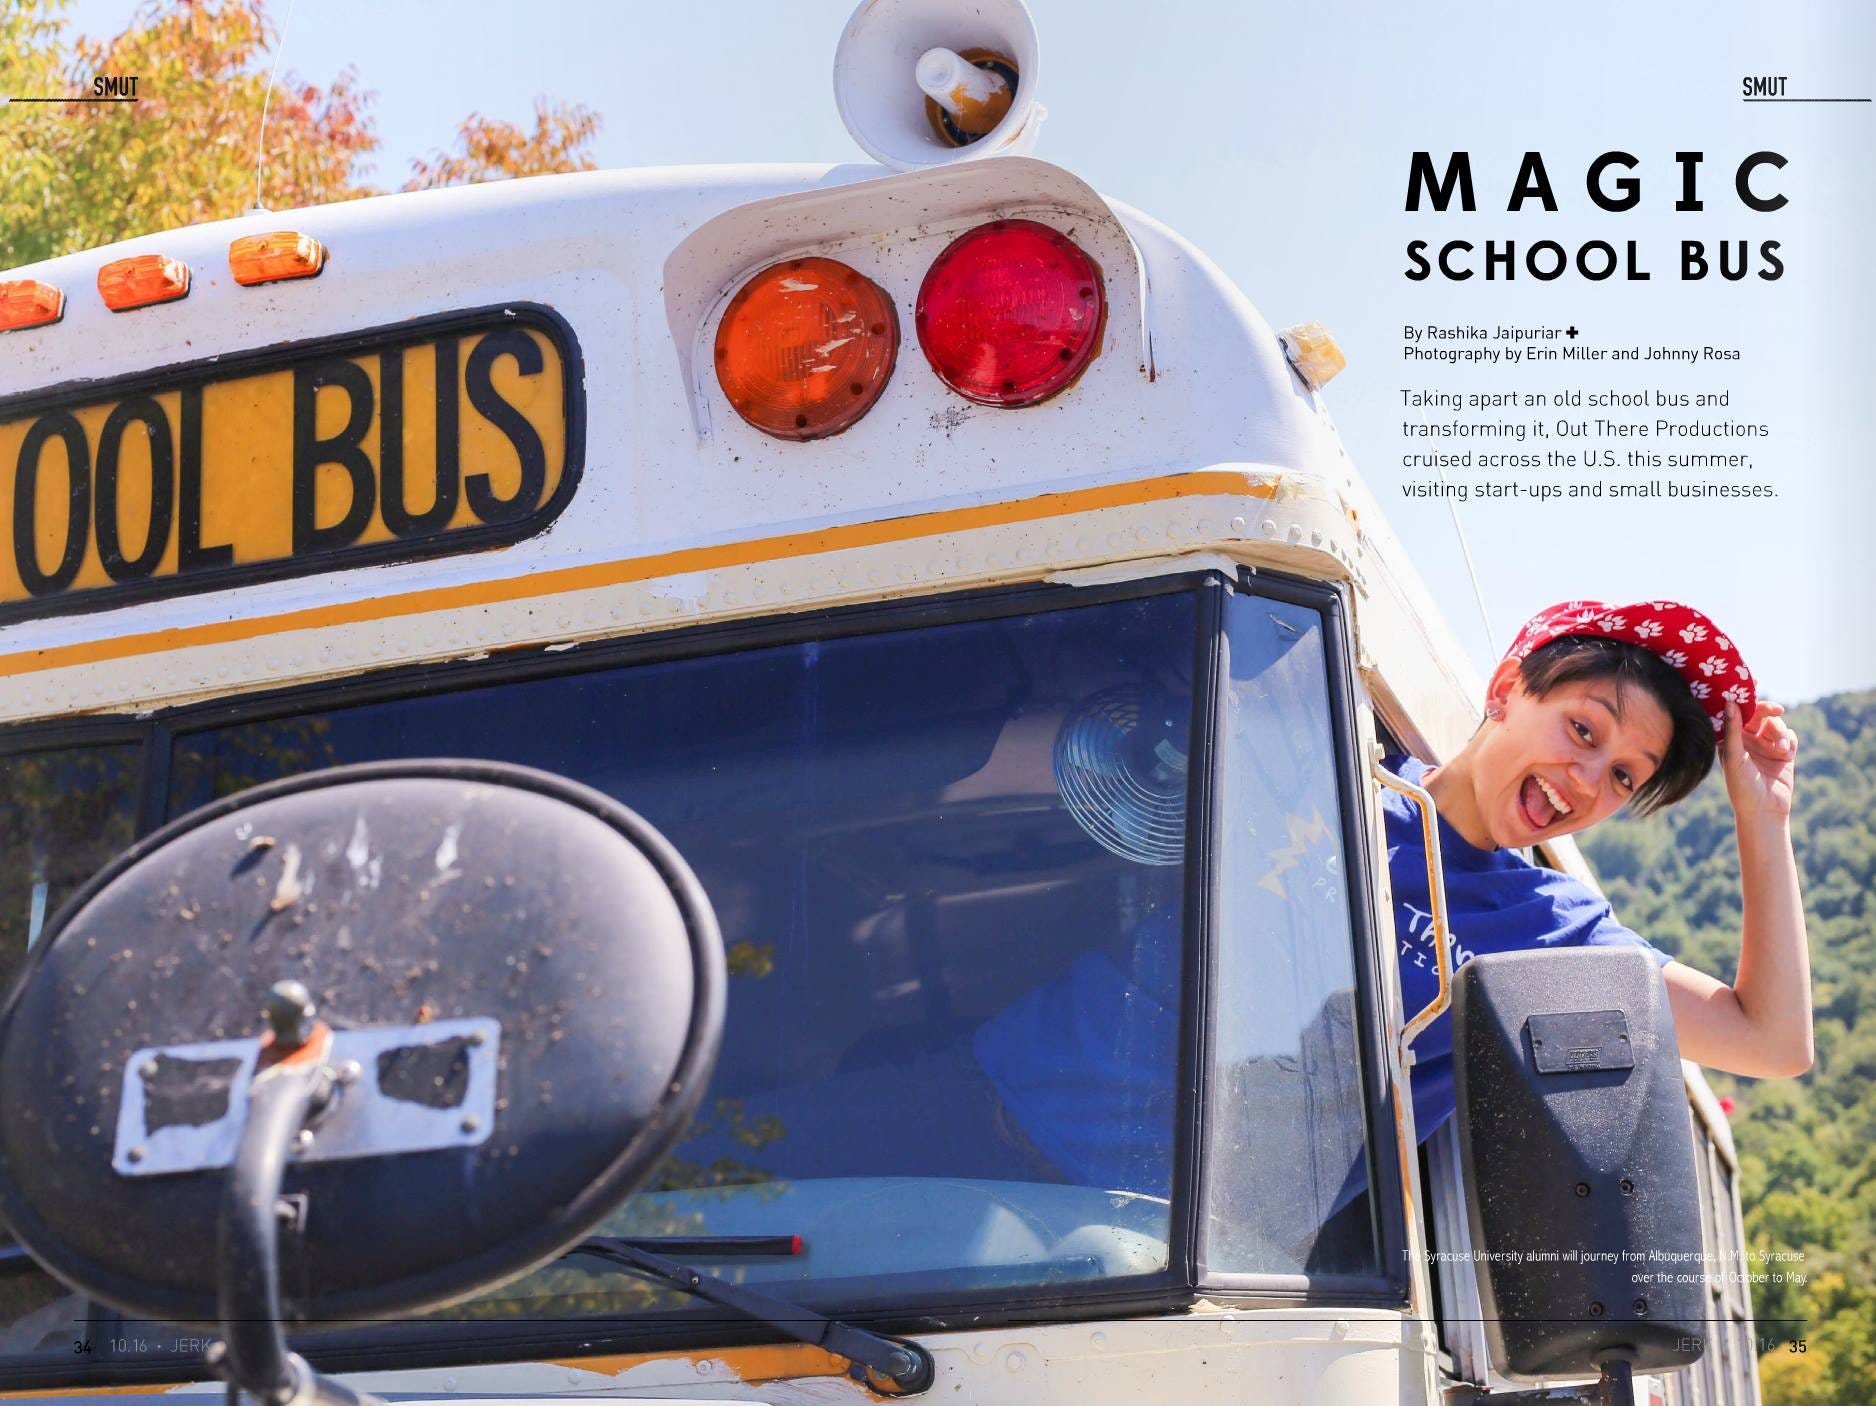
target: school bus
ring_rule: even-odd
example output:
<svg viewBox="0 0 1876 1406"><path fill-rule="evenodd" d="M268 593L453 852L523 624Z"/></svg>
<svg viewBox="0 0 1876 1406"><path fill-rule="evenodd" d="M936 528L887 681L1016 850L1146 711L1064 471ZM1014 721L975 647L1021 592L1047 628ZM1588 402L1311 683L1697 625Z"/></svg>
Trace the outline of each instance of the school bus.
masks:
<svg viewBox="0 0 1876 1406"><path fill-rule="evenodd" d="M607 1225L618 1234L783 1237L793 1252L728 1266L737 1281L808 1309L910 1336L935 1360L932 1400L1427 1402L1515 1389L1486 1360L1453 1128L1420 1145L1413 1126L1375 764L1387 752L1450 756L1476 726L1480 685L1336 434L1322 390L1342 357L1319 327L1275 331L1205 255L1157 221L1035 157L1037 44L1020 5L986 6L972 23L909 4L862 7L841 43L836 96L874 166L617 170L388 197L196 225L11 271L0 282L0 824L0 951L11 980L64 897L114 854L170 817L269 779L346 762L427 755L515 760L623 798L685 853L718 910L731 976L724 1049L700 1115L661 1173ZM306 1325L295 1341L325 1373L400 1398L867 1399L843 1358L574 1256L424 1319ZM15 1395L212 1393L201 1334L124 1317L63 1287L17 1248L0 1261L0 1385ZM1713 1273L1707 1351L1691 1369L1637 1380L1647 1401L1756 1403L1752 1306L1740 1277ZM1691 1064L1684 1071L1707 1247L1739 1260L1737 1157L1718 1103ZM909 81L935 49L1004 81L948 106ZM1565 840L1542 859L1588 879Z"/></svg>

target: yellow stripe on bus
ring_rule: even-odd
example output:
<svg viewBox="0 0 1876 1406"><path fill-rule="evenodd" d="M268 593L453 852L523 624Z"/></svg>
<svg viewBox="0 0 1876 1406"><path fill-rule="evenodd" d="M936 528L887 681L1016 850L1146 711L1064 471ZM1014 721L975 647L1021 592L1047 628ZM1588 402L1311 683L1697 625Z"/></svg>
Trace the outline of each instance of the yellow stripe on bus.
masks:
<svg viewBox="0 0 1876 1406"><path fill-rule="evenodd" d="M76 1397L113 1395L130 1395L155 1396L167 1394L188 1383L187 1381L163 1381L136 1385L22 1388L0 1391L0 1400L19 1398ZM193 1401L205 1401L213 1398L197 1395L189 1398ZM217 1384L213 1393L217 1397L222 1396L222 1388Z"/></svg>
<svg viewBox="0 0 1876 1406"><path fill-rule="evenodd" d="M519 1367L542 1366L612 1378L654 1364L682 1365L695 1380L696 1370L707 1363L719 1366L718 1382L726 1377L744 1385L829 1377L846 1377L848 1360L807 1344L779 1344L678 1352L651 1352L551 1359L538 1363L477 1365ZM0 1391L0 1399L121 1395L161 1396L204 1383L198 1377L134 1385L28 1388ZM447 1397L463 1394L460 1388L440 1393L418 1378L400 1393ZM588 1390L611 1391L616 1383L593 1382ZM444 1374L445 1369L402 1369L427 1372L427 1381ZM477 1366L447 1369L449 1376L477 1370ZM186 1399L194 1403L204 1399L198 1391L188 1393ZM222 1394L217 1385L215 1399Z"/></svg>
<svg viewBox="0 0 1876 1406"><path fill-rule="evenodd" d="M264 617L207 623L0 655L0 677L106 662L191 647L239 642L291 631L326 628L447 610L490 605L613 586L683 574L816 555L1127 506L1199 496L1274 497L1277 481L1231 470L1206 470L1015 500L674 551L659 554L308 608Z"/></svg>

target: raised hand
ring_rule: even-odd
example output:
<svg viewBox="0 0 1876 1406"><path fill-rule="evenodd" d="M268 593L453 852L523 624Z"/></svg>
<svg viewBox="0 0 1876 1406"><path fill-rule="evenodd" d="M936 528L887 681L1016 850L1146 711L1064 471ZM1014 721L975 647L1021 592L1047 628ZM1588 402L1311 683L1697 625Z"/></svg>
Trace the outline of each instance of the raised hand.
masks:
<svg viewBox="0 0 1876 1406"><path fill-rule="evenodd" d="M1782 705L1760 700L1750 721L1743 720L1737 704L1727 703L1721 754L1726 786L1735 814L1742 820L1787 820L1790 814L1795 778L1796 736L1784 720Z"/></svg>

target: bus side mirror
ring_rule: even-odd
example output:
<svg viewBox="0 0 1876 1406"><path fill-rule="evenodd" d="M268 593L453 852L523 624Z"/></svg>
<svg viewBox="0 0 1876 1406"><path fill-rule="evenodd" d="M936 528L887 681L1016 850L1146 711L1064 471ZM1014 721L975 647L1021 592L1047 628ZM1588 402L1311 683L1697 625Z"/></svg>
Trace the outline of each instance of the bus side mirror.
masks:
<svg viewBox="0 0 1876 1406"><path fill-rule="evenodd" d="M417 1313L543 1264L580 1240L652 1175L700 1100L720 1045L727 974L715 916L680 854L649 824L605 795L548 774L486 762L438 760L342 766L258 787L184 816L121 855L62 909L0 1014L0 1214L33 1256L66 1283L139 1319L222 1326L210 1366L256 1400L354 1406L371 1399L319 1376L284 1342L284 1325Z"/></svg>
<svg viewBox="0 0 1876 1406"><path fill-rule="evenodd" d="M1706 1326L1703 1248L1691 1129L1678 1048L1664 983L1652 958L1636 949L1583 948L1480 955L1456 973L1453 1030L1459 1139L1485 1337L1494 1370L1515 1379L1627 1374L1683 1366L1699 1359Z"/></svg>

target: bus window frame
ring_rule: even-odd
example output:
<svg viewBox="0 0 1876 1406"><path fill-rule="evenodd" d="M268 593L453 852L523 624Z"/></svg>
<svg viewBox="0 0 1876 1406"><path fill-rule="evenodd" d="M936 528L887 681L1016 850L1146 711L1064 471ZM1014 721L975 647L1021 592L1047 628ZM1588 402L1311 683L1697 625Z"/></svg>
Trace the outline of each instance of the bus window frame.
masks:
<svg viewBox="0 0 1876 1406"><path fill-rule="evenodd" d="M894 1333L914 1334L1165 1314L1214 1298L1398 1309L1409 1303L1405 1224L1385 1053L1371 847L1355 739L1355 690L1345 588L1248 570L1236 578L1212 568L1094 586L1028 583L636 634L555 651L533 648L304 683L131 715L110 715L0 728L0 753L29 735L42 747L141 737L145 748L137 837L166 823L174 749L182 737L211 729L481 687L825 640L1032 614L1172 594L1195 595L1194 685L1179 1070L1180 1088L1167 1268L1151 1274L1108 1279L1088 1289L1040 1290L1034 1286L936 1296L914 1307L842 1315ZM1210 1275L1201 1262L1210 1019L1211 973L1217 937L1217 715L1225 685L1220 667L1228 598L1243 593L1315 609L1322 616L1327 684L1350 894L1368 1139L1374 1172L1381 1274L1370 1276ZM706 1306L635 1320L423 1320L373 1325L306 1349L317 1367L327 1372L443 1367L609 1353L724 1348L776 1340L764 1325L728 1323ZM55 1385L119 1385L202 1380L197 1353L146 1351L136 1357L101 1352L83 1364L0 1364L0 1390ZM93 1305L94 1339L139 1340L113 1309Z"/></svg>
<svg viewBox="0 0 1876 1406"><path fill-rule="evenodd" d="M1405 1307L1411 1303L1404 1201L1393 1110L1395 1093L1386 1048L1383 954L1392 957L1392 927L1383 941L1374 900L1375 868L1368 800L1367 770L1360 761L1351 617L1344 587L1244 570L1233 583L1233 593L1267 598L1317 612L1322 624L1325 680L1336 766L1336 783L1349 908L1366 1139L1370 1160L1370 1198L1375 1214L1379 1271L1364 1275L1301 1275L1214 1272L1194 1262L1195 1281L1208 1298L1306 1301L1331 1305ZM1217 947L1218 891L1222 880L1215 851L1208 847L1199 873L1209 876L1206 1010L1212 993L1210 964ZM1190 1243L1200 1245L1199 1219L1212 1191L1202 1164L1191 1213ZM1210 1080L1213 1021L1206 1021L1198 1078ZM1228 680L1214 667L1212 709L1221 709ZM1215 758L1205 787L1212 798L1218 793ZM1208 843L1222 817L1208 815ZM1224 621L1213 638L1222 643ZM1208 1108L1210 1090L1201 1090Z"/></svg>

